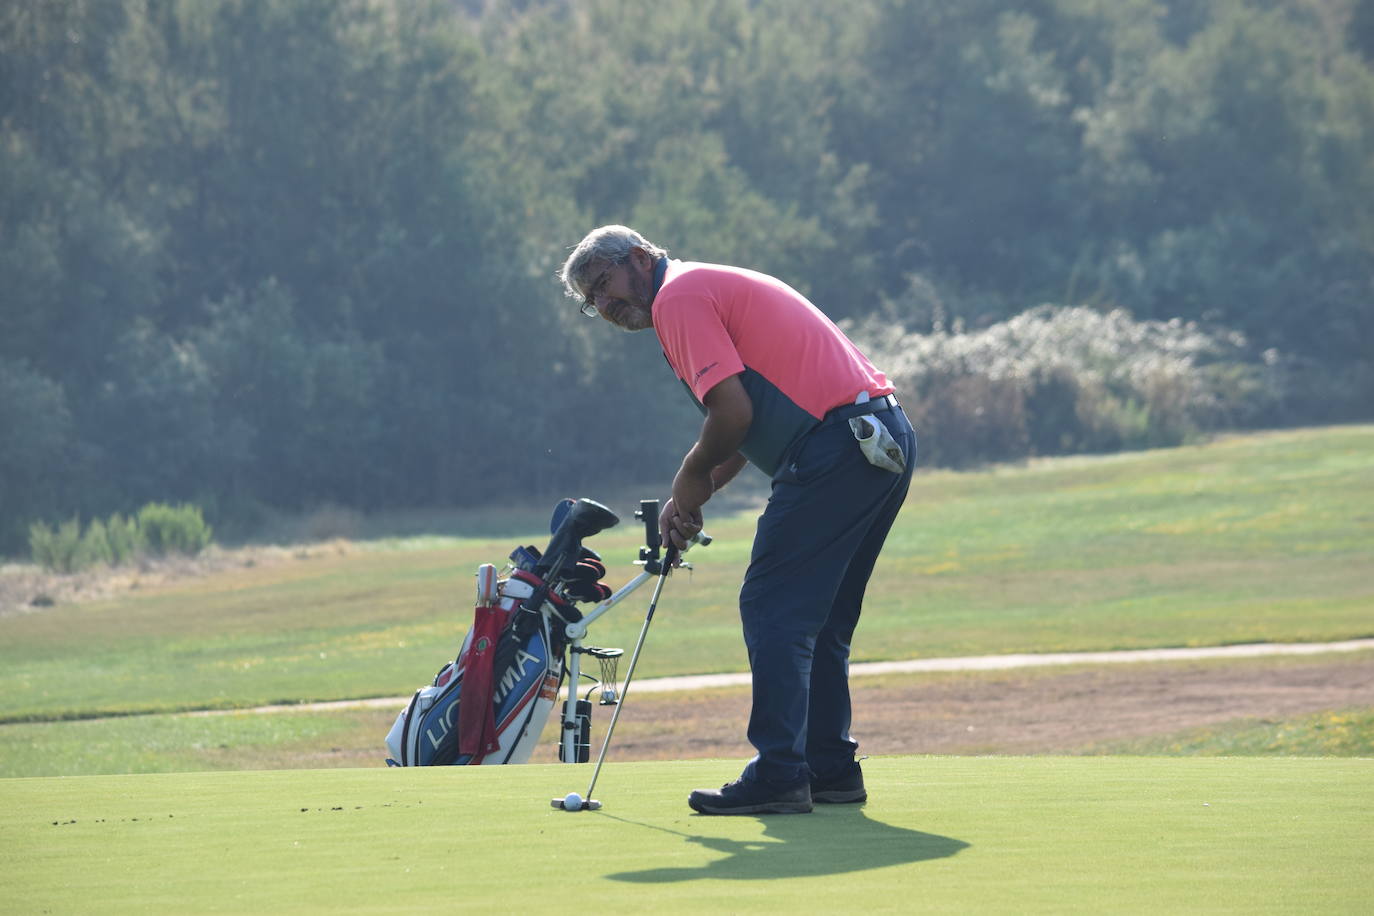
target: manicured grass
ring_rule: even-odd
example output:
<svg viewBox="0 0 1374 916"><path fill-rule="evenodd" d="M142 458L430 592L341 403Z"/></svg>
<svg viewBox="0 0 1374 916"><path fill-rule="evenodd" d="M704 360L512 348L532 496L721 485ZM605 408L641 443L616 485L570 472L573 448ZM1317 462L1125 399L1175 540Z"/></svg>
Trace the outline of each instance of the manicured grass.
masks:
<svg viewBox="0 0 1374 916"><path fill-rule="evenodd" d="M972 473L920 474L874 577L855 644L855 660L1274 641L1316 641L1374 635L1374 430L1372 425L1237 436L1194 447L1113 456L1048 460ZM472 573L480 562L501 563L517 542L543 543L544 534L512 539L425 539L279 565L247 568L105 601L0 619L0 722L407 694L455 651L471 618ZM735 601L753 530L752 515L711 518L716 544L694 555L697 571L677 574L666 591L638 676L746 670ZM617 586L630 578L641 533L626 506L617 506L627 521L594 539ZM603 645L633 646L647 589L598 623L592 638Z"/></svg>
<svg viewBox="0 0 1374 916"><path fill-rule="evenodd" d="M568 905L605 913L676 912L1359 912L1368 904L1369 861L1374 860L1374 765L1369 760L1094 758L891 758L867 760L868 805L819 807L813 815L728 818L696 817L684 806L686 791L733 777L736 762L608 764L595 793L606 806L599 812L567 813L550 809L548 798L585 789L586 765L575 780L559 766L164 775L0 780L0 879L7 909L16 912L419 912L437 909L481 912Z"/></svg>

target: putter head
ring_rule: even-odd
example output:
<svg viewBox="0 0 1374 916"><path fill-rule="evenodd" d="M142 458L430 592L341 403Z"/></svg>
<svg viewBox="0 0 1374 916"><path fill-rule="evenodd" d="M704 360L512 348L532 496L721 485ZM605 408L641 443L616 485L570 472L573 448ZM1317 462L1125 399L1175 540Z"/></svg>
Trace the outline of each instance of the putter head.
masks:
<svg viewBox="0 0 1374 916"><path fill-rule="evenodd" d="M602 804L599 800L591 799L586 799L582 801L580 807L573 809L568 809L565 805L563 798L551 798L551 807L560 810L601 810Z"/></svg>

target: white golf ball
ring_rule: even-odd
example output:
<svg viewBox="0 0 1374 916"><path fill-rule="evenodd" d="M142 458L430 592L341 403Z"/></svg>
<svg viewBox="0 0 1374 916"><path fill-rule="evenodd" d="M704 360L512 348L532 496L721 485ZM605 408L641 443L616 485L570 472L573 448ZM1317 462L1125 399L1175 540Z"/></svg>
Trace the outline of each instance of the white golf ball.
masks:
<svg viewBox="0 0 1374 916"><path fill-rule="evenodd" d="M572 792L564 797L564 806L565 810L580 810L582 805L582 798L577 792Z"/></svg>

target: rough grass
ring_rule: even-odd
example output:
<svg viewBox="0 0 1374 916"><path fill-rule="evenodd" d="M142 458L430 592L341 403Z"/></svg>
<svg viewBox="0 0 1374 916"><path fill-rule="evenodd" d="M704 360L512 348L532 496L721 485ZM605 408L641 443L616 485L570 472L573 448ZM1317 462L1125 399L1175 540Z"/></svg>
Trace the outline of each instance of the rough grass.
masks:
<svg viewBox="0 0 1374 916"><path fill-rule="evenodd" d="M1374 758L1374 708L1350 708L1294 717L1238 720L1218 727L1191 730L1174 735L1105 744L1095 749L1098 753L1177 756L1277 756Z"/></svg>
<svg viewBox="0 0 1374 916"><path fill-rule="evenodd" d="M0 777L33 776L55 777L235 770L301 769L343 766L381 766L384 758L384 738L395 711L356 709L315 713L274 714L237 712L220 715L154 715L54 723L22 723L0 726Z"/></svg>

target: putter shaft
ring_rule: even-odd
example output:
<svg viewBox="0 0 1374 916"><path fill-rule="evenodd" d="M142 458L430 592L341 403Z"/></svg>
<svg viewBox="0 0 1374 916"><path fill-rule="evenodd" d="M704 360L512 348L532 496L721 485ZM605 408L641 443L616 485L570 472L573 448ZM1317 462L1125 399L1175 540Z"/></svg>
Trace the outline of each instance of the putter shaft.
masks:
<svg viewBox="0 0 1374 916"><path fill-rule="evenodd" d="M594 787L598 778L620 713L623 708L633 677L636 665L641 651L660 596L671 567L671 562L665 562L654 589L650 604L636 644L620 694L619 703L615 706L585 798L591 799Z"/></svg>

